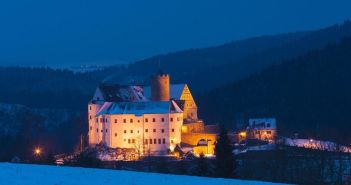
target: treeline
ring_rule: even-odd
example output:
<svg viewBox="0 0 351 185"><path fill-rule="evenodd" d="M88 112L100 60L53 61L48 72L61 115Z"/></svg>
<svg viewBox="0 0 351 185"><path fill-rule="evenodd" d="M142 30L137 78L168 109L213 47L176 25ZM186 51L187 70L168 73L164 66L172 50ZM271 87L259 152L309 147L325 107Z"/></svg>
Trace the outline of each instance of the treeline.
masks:
<svg viewBox="0 0 351 185"><path fill-rule="evenodd" d="M211 123L215 122L223 123L230 127L243 127L241 123L249 118L258 117L273 117L277 118L279 134L286 136L294 136L296 132L301 137L335 141L339 143L349 144L351 140L349 115L348 111L351 110L351 57L350 53L351 49L351 39L344 39L343 43L336 45L331 45L322 50L316 50L302 57L287 61L282 64L273 66L239 82L235 82L201 95L198 102L200 108L200 116Z"/></svg>
<svg viewBox="0 0 351 185"><path fill-rule="evenodd" d="M243 79L253 74L274 64L280 63L298 56L303 55L314 49L321 49L332 43L338 43L345 37L351 36L351 21L346 21L342 24L333 26L318 30L306 32L300 32L253 38L245 40L228 43L221 46L201 49L194 49L152 57L132 64L124 71L109 80L118 80L126 75L141 76L148 79L150 75L158 70L158 65L163 70L171 74L172 83L188 83L193 92L200 92L209 90L231 82Z"/></svg>
<svg viewBox="0 0 351 185"><path fill-rule="evenodd" d="M203 92L222 85L245 78L273 64L282 62L286 59L290 59L306 53L313 49L323 48L330 43L339 43L342 38L346 36L351 36L351 22L347 21L340 25L332 26L321 30L266 36L228 43L220 46L208 48L188 50L169 54L156 56L125 66L115 66L93 72L81 73L76 73L66 70L56 70L45 68L0 67L0 85L2 89L0 92L0 102L21 104L32 107L39 108L66 108L80 110L85 110L86 104L90 99L96 86L101 83L119 83L132 82L140 84L148 84L150 75L156 72L160 69L171 74L172 83L188 83L193 92Z"/></svg>
<svg viewBox="0 0 351 185"><path fill-rule="evenodd" d="M87 120L85 113L70 110L32 109L21 106L18 107L9 105L10 109L5 109L3 103L0 106L0 121L1 125L0 132L0 144L1 148L0 153L0 161L10 161L14 159L17 159L24 162L34 159L34 148L39 147L42 151L42 155L46 156L50 154L70 153L73 152L79 142L79 138L81 134L87 134L87 128L86 124Z"/></svg>
<svg viewBox="0 0 351 185"><path fill-rule="evenodd" d="M0 102L5 103L20 104L36 108L60 108L84 110L96 87L103 77L97 77L90 74L76 74L70 71L64 70L55 70L48 68L32 68L10 67L0 67L0 86L2 87L0 93Z"/></svg>

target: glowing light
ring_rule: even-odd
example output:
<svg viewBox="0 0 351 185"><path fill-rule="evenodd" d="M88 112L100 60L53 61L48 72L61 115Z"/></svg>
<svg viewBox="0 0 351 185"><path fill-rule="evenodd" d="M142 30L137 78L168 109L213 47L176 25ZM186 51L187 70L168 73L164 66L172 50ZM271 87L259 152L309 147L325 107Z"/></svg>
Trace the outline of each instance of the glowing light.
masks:
<svg viewBox="0 0 351 185"><path fill-rule="evenodd" d="M310 142L313 142L313 139L310 139Z"/></svg>
<svg viewBox="0 0 351 185"><path fill-rule="evenodd" d="M247 135L247 133L245 132L240 132L239 135L243 138L245 138Z"/></svg>
<svg viewBox="0 0 351 185"><path fill-rule="evenodd" d="M37 146L34 150L34 154L37 156L40 156L42 152L42 150L38 147Z"/></svg>
<svg viewBox="0 0 351 185"><path fill-rule="evenodd" d="M183 133L186 133L187 131L187 127L186 126L182 126L181 129Z"/></svg>
<svg viewBox="0 0 351 185"><path fill-rule="evenodd" d="M175 147L172 145L169 147L171 152L174 152Z"/></svg>

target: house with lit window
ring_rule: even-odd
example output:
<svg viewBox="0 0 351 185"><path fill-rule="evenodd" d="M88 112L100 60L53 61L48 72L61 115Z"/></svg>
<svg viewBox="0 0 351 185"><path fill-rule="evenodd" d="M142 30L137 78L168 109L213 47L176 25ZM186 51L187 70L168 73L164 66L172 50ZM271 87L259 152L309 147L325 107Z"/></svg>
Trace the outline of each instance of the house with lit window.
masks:
<svg viewBox="0 0 351 185"><path fill-rule="evenodd" d="M274 118L255 118L253 119L249 119L248 133L248 137L251 139L265 140L266 141L273 142L276 137L277 131L276 123L276 119Z"/></svg>

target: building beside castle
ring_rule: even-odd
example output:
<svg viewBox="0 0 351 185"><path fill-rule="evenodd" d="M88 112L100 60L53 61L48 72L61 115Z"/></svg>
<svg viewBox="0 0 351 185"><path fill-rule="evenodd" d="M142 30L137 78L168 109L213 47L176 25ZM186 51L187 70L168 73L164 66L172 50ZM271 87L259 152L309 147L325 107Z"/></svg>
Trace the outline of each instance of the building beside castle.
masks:
<svg viewBox="0 0 351 185"><path fill-rule="evenodd" d="M151 76L151 86L127 85L101 85L97 88L92 100L88 103L88 110L89 130L88 134L90 147L98 144L102 144L110 148L118 148L133 149L142 155L165 155L177 148L189 148L197 153L213 154L216 137L216 130L214 126L205 126L203 122L199 120L197 115L198 109L193 97L187 84L170 84L170 75L166 74L161 73Z"/></svg>

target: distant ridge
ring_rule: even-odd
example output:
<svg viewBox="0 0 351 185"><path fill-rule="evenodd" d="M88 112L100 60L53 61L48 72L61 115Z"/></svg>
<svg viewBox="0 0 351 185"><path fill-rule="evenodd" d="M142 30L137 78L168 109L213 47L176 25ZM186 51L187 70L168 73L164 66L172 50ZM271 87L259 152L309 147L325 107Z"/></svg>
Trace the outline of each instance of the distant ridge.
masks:
<svg viewBox="0 0 351 185"><path fill-rule="evenodd" d="M115 74L115 78L109 80L113 81L129 75L142 75L146 78L157 70L158 62L161 61L162 69L170 73L172 77L172 81L176 83L181 83L185 81L189 83L193 91L197 92L214 88L232 81L240 80L273 64L305 54L309 51L315 49L320 49L331 43L339 43L345 37L351 36L351 21L346 21L340 25L335 25L319 30L258 37L244 40L231 42L220 46L198 49L193 49L162 55L155 56L144 60L138 61L131 65L124 71ZM104 70L107 73L113 73L114 67Z"/></svg>

